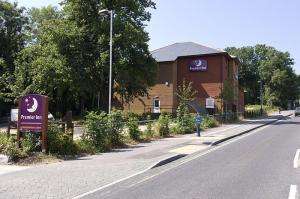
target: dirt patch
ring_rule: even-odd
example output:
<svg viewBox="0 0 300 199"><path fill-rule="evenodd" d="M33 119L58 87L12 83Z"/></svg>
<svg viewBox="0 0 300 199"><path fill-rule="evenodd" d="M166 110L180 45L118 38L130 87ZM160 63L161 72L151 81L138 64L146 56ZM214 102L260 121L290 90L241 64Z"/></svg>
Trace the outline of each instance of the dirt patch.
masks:
<svg viewBox="0 0 300 199"><path fill-rule="evenodd" d="M15 165L24 166L34 165L47 164L59 162L63 161L65 161L61 159L56 157L57 156L48 155L41 153L33 153L28 156L28 157L20 159L14 163Z"/></svg>

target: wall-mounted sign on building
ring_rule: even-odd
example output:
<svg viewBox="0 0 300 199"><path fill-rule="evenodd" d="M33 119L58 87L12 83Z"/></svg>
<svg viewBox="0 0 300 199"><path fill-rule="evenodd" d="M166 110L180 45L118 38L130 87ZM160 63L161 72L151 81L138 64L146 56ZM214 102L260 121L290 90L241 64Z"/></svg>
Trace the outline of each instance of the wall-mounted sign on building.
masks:
<svg viewBox="0 0 300 199"><path fill-rule="evenodd" d="M208 98L206 98L206 108L214 108L214 98L210 97Z"/></svg>
<svg viewBox="0 0 300 199"><path fill-rule="evenodd" d="M196 71L194 72L201 71L207 71L208 67L208 65L206 60L197 59L197 60L192 61L189 65L189 71Z"/></svg>
<svg viewBox="0 0 300 199"><path fill-rule="evenodd" d="M42 132L42 149L45 150L46 148L46 137L48 122L48 97L41 95L33 94L29 94L31 95L27 95L20 97L19 101L18 122L18 131L17 138L19 142L20 136L20 132Z"/></svg>

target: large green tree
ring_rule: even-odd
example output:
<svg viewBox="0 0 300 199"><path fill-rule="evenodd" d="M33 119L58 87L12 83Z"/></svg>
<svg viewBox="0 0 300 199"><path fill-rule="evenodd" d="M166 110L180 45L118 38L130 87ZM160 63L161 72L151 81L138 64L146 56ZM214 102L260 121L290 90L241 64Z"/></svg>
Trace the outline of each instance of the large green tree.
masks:
<svg viewBox="0 0 300 199"><path fill-rule="evenodd" d="M13 99L11 88L14 82L13 75L15 68L14 62L16 58L19 51L24 48L25 44L26 36L25 32L27 28L26 23L27 25L27 18L23 15L24 11L24 8L18 8L16 3L11 3L7 1L0 0L0 104L4 102L11 102Z"/></svg>
<svg viewBox="0 0 300 199"><path fill-rule="evenodd" d="M238 56L242 64L239 70L239 79L240 85L244 87L247 91L247 102L251 104L259 103L260 90L258 81L262 80L263 84L264 97L266 102L271 105L283 106L287 106L287 102L290 100L296 100L298 92L297 87L296 75L292 67L294 63L288 52L282 52L275 49L274 47L259 44L257 45L238 48L232 47L226 48L226 51L234 55Z"/></svg>
<svg viewBox="0 0 300 199"><path fill-rule="evenodd" d="M40 9L32 9L28 12L30 21L29 46L20 53L15 73L16 83L14 90L16 97L22 93L34 92L48 95L55 111L59 110L63 113L67 109L82 109L86 107L91 107L97 94L100 93L101 98L100 103L102 109L106 110L108 94L109 50L109 18L100 16L99 10L104 9L114 10L113 43L113 66L114 94L119 94L126 101L131 101L134 97L147 94L148 87L154 85L157 69L157 64L150 54L147 43L150 39L145 31L146 22L150 20L149 8L155 8L155 4L150 0L107 1L81 0L64 0L61 12L53 7L48 7Z"/></svg>

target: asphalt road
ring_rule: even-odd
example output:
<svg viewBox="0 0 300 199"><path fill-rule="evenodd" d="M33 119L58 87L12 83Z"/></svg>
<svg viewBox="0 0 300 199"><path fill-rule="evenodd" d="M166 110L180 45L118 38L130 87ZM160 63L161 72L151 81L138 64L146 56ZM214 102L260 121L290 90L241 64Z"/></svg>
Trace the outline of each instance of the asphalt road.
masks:
<svg viewBox="0 0 300 199"><path fill-rule="evenodd" d="M278 122L241 137L235 139L214 148L210 151L181 159L167 165L153 169L141 175L105 188L86 196L86 198L149 199L178 199L182 198L193 199L199 198L204 199L245 199L249 198L260 199L282 199L289 198L291 184L300 186L300 168L294 168L293 164L295 155L298 148L300 148L300 117Z"/></svg>

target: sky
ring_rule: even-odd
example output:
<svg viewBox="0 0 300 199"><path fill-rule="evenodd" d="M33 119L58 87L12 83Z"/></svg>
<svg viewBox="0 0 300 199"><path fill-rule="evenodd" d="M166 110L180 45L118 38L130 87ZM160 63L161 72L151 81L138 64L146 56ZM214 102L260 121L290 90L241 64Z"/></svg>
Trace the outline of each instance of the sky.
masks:
<svg viewBox="0 0 300 199"><path fill-rule="evenodd" d="M256 44L264 44L275 47L277 50L289 52L295 63L294 68L297 74L300 74L300 11L299 13L300 4L300 0L197 0L153 0L156 4L156 10L150 10L152 17L146 29L150 36L149 47L152 50L177 42L183 42L190 41L216 48L225 48L231 46L237 47L248 46L252 46ZM39 7L51 4L57 6L60 0L17 0L20 6L31 7Z"/></svg>

